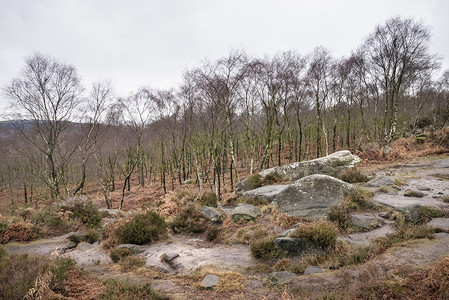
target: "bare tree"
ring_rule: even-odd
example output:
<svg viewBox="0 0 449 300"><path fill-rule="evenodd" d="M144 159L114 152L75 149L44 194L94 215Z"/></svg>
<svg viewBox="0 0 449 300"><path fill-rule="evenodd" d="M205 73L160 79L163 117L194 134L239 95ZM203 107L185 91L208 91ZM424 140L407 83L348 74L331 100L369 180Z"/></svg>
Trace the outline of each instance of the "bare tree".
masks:
<svg viewBox="0 0 449 300"><path fill-rule="evenodd" d="M45 163L40 169L45 182L50 189L52 198L57 198L61 197L60 185L63 180L65 167L76 148L62 149L60 142L61 136L70 126L72 117L76 107L81 102L80 96L83 90L77 72L73 66L61 63L50 57L40 54L35 54L25 59L25 65L19 77L13 80L11 84L5 88L5 93L11 99L11 103L21 111L11 117L21 121L15 122L16 126L29 143L45 156Z"/></svg>
<svg viewBox="0 0 449 300"><path fill-rule="evenodd" d="M374 32L369 35L362 48L370 65L370 70L373 76L381 79L381 87L384 94L385 102L384 125L384 135L388 143L391 142L395 135L397 130L398 110L399 101L406 91L417 78L424 72L438 68L437 58L429 53L430 30L421 23L411 19L402 19L397 17L389 20L382 26L377 26Z"/></svg>

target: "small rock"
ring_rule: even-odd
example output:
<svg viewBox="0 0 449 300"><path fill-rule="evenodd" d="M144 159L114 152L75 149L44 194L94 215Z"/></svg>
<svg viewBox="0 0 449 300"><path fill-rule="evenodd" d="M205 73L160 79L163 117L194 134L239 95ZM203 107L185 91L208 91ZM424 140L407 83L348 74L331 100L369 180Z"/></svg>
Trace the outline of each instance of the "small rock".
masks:
<svg viewBox="0 0 449 300"><path fill-rule="evenodd" d="M363 229L367 230L371 230L378 227L382 225L383 222L373 215L359 214L354 214L351 218L351 222L353 226L362 228Z"/></svg>
<svg viewBox="0 0 449 300"><path fill-rule="evenodd" d="M245 204L239 203L233 211L232 214L232 218L234 221L243 220L252 220L262 215L259 208L253 205L249 204Z"/></svg>
<svg viewBox="0 0 449 300"><path fill-rule="evenodd" d="M268 278L273 285L283 285L288 283L292 281L296 276L294 273L286 271L281 271L279 272L274 272L268 275Z"/></svg>
<svg viewBox="0 0 449 300"><path fill-rule="evenodd" d="M426 186L419 186L416 188L420 191L429 191L432 189L430 187Z"/></svg>
<svg viewBox="0 0 449 300"><path fill-rule="evenodd" d="M125 248L131 250L132 253L134 254L138 254L144 252L146 249L146 247L144 246L132 244L122 244L116 247L117 248Z"/></svg>
<svg viewBox="0 0 449 300"><path fill-rule="evenodd" d="M207 217L211 222L216 223L221 223L221 222L223 218L220 212L216 209L208 206L205 206L201 208L201 213Z"/></svg>
<svg viewBox="0 0 449 300"><path fill-rule="evenodd" d="M183 180L183 185L192 184L194 184L196 180L194 179L188 179L184 181Z"/></svg>
<svg viewBox="0 0 449 300"><path fill-rule="evenodd" d="M77 249L83 251L87 251L93 248L94 246L86 242L81 242L80 244L79 242Z"/></svg>
<svg viewBox="0 0 449 300"><path fill-rule="evenodd" d="M383 213L379 213L378 216L384 219L389 219L389 215L387 213L381 212Z"/></svg>
<svg viewBox="0 0 449 300"><path fill-rule="evenodd" d="M116 216L123 217L123 213L119 210L113 209L99 208L98 211L101 212L109 212L107 213L111 216Z"/></svg>
<svg viewBox="0 0 449 300"><path fill-rule="evenodd" d="M404 196L411 197L416 197L420 198L424 197L424 193L423 192L410 189L406 189L404 193Z"/></svg>
<svg viewBox="0 0 449 300"><path fill-rule="evenodd" d="M304 273L305 274L312 274L325 273L325 272L321 267L317 266L310 266L308 267L307 267Z"/></svg>
<svg viewBox="0 0 449 300"><path fill-rule="evenodd" d="M445 230L449 230L449 218L434 218L436 219L432 219L429 223L428 221L427 226L433 227L435 228L439 228Z"/></svg>
<svg viewBox="0 0 449 300"><path fill-rule="evenodd" d="M370 187L374 187L389 186L395 185L395 181L393 178L386 176L376 176L375 178L369 181L366 185Z"/></svg>
<svg viewBox="0 0 449 300"><path fill-rule="evenodd" d="M383 150L383 154L385 155L389 155L393 150L391 147L385 146L384 146L382 150Z"/></svg>
<svg viewBox="0 0 449 300"><path fill-rule="evenodd" d="M177 253L172 252L168 252L168 253L161 254L163 255L161 256L162 260L168 263L172 262L175 258L179 257L179 254Z"/></svg>
<svg viewBox="0 0 449 300"><path fill-rule="evenodd" d="M276 237L280 238L283 237L287 237L289 234L293 232L295 228L301 225L301 223L298 223L294 225L288 229L281 233Z"/></svg>
<svg viewBox="0 0 449 300"><path fill-rule="evenodd" d="M219 283L220 279L218 276L214 275L208 275L204 277L202 281L202 287L203 287L207 289L211 289L213 288Z"/></svg>

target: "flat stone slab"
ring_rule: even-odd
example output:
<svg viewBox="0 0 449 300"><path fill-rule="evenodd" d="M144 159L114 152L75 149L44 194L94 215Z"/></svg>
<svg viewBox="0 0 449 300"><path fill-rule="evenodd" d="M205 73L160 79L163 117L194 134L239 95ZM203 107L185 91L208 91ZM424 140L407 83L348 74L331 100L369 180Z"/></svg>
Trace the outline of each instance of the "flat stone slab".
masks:
<svg viewBox="0 0 449 300"><path fill-rule="evenodd" d="M296 274L286 271L282 271L280 272L274 272L268 275L268 279L269 279L271 284L276 285L284 285L290 282L295 278L296 278Z"/></svg>
<svg viewBox="0 0 449 300"><path fill-rule="evenodd" d="M429 226L446 230L449 230L449 218L437 218L433 219L427 223L427 226Z"/></svg>
<svg viewBox="0 0 449 300"><path fill-rule="evenodd" d="M146 249L146 247L141 245L131 244L122 244L116 247L117 248L124 248L128 249L134 254L138 254L144 252Z"/></svg>
<svg viewBox="0 0 449 300"><path fill-rule="evenodd" d="M268 186L264 186L248 191L242 193L242 198L246 200L246 199L265 200L272 202L273 202L278 194L287 188L288 185L266 185Z"/></svg>
<svg viewBox="0 0 449 300"><path fill-rule="evenodd" d="M382 176L377 176L369 181L368 182L366 185L368 187L373 187L390 186L395 185L395 179L391 177L380 175Z"/></svg>
<svg viewBox="0 0 449 300"><path fill-rule="evenodd" d="M381 226L384 222L384 221L375 215L371 214L353 214L351 218L351 222L353 226L361 228L367 230L371 230Z"/></svg>
<svg viewBox="0 0 449 300"><path fill-rule="evenodd" d="M202 281L202 287L206 288L207 289L211 289L213 288L219 283L220 279L218 276L214 275L208 275L204 277Z"/></svg>
<svg viewBox="0 0 449 300"><path fill-rule="evenodd" d="M239 220L252 220L262 215L262 214L259 208L253 205L249 204L247 204L239 203L235 208L232 213L232 219L236 221Z"/></svg>
<svg viewBox="0 0 449 300"><path fill-rule="evenodd" d="M388 235L389 234L394 233L398 230L392 225L388 225L381 227L371 231L359 233L350 234L349 236L345 237L341 236L339 238L349 243L353 244L357 246L369 246L371 242L375 239L379 237L384 237Z"/></svg>
<svg viewBox="0 0 449 300"><path fill-rule="evenodd" d="M304 274L316 274L325 273L325 272L321 267L317 266L309 266L309 268L308 266L304 272Z"/></svg>

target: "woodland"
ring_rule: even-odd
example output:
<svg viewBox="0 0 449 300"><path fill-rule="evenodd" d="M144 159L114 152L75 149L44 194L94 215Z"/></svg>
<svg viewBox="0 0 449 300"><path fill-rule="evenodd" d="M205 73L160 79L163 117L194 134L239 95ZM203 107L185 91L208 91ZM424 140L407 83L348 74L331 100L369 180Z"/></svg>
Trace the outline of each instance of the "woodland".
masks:
<svg viewBox="0 0 449 300"><path fill-rule="evenodd" d="M24 68L2 91L13 107L12 113L4 115L0 127L0 187L3 205L52 201L74 195L100 193L105 207L122 209L126 204L126 195L134 186L156 185L166 193L187 182L194 182L200 194L210 188L219 198L233 191L238 181L256 172L273 166L320 157L340 149L349 149L354 152L383 147L402 137L418 136L424 130L434 132L447 126L449 118L449 70L441 71L439 55L430 53L431 31L426 25L413 19L391 18L367 35L358 48L346 57L335 58L329 49L319 45L311 53L301 54L296 50L286 51L270 57L250 57L242 50L234 50L226 57L206 61L198 67L186 70L181 84L166 91L143 87L124 98L115 96L113 82L102 81L85 88L75 67L41 53L35 53L26 58Z"/></svg>

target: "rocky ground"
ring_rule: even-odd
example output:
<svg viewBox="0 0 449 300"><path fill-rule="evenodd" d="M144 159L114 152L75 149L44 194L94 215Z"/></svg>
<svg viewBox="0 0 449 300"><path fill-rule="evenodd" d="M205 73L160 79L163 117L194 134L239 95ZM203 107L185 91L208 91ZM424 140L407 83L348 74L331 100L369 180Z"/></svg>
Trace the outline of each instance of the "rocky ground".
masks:
<svg viewBox="0 0 449 300"><path fill-rule="evenodd" d="M306 270L305 274L299 275L288 272L271 272L270 266L262 268L265 263L253 258L248 245L238 244L211 243L199 237L171 234L168 240L145 246L127 246L139 257L144 259L146 267L127 272L113 264L109 256L97 243L91 244L83 242L77 245L67 239L68 234L50 239L44 239L26 243L10 243L3 246L10 253L23 253L73 257L90 274L102 280L112 278L139 284L150 283L154 290L163 292L173 299L245 299L290 299L313 298L332 293L336 295L346 295L348 290L357 290L367 281L379 281L394 275L401 269L429 268L442 257L449 255L449 234L442 232L434 235L433 239L422 239L406 241L390 248L384 253L362 264L352 265L335 270L320 266ZM338 239L358 247L369 246L376 238L386 236L397 231L397 227L390 217L392 211L399 211L413 222L417 218L422 207L433 209L449 209L449 158L446 156L432 159L422 159L412 163L383 166L368 167L361 170L372 179L367 183L359 184L372 190L374 194L372 201L385 209L369 210L352 215L351 222L364 230L348 234L340 233ZM288 184L274 187L264 186L262 192L270 200L280 193L285 193ZM428 224L449 231L449 218L445 216L433 220ZM234 210L228 208L223 211L229 214ZM169 259L160 260L164 253ZM206 277L211 274L217 277Z"/></svg>

